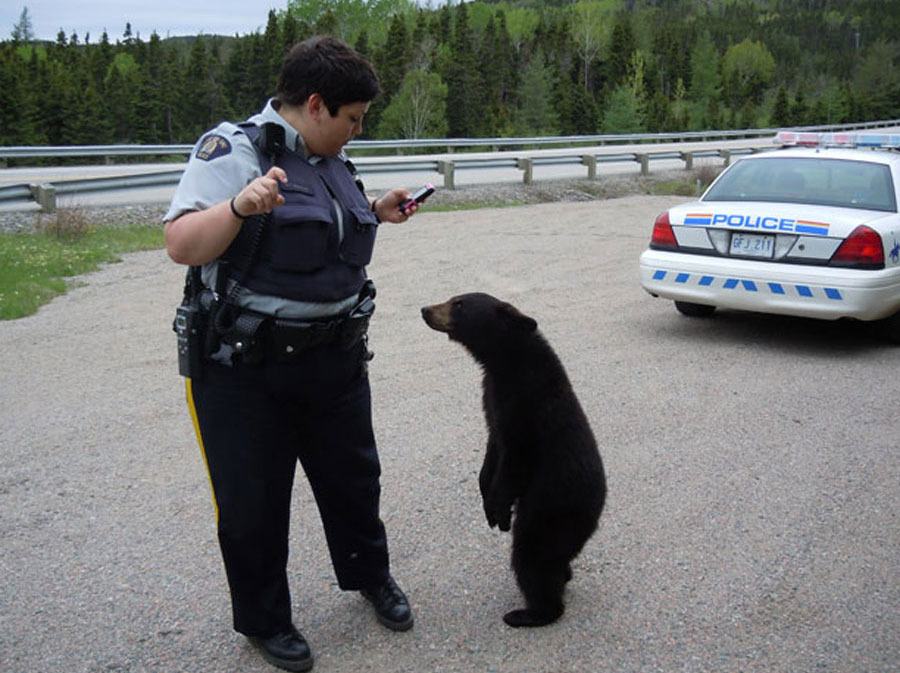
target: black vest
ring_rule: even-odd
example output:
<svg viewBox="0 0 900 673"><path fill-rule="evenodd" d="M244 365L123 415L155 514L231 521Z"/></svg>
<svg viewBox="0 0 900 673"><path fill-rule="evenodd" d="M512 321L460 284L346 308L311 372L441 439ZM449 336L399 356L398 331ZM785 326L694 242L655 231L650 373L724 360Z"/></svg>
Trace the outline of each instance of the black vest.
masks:
<svg viewBox="0 0 900 673"><path fill-rule="evenodd" d="M371 259L378 225L378 221L353 174L343 161L334 157L323 158L314 165L296 151L284 150L273 162L287 173L288 183L278 185L286 202L272 211L271 216L248 218L222 258L229 262L229 276L254 292L307 302L334 302L358 293L366 279L365 266ZM260 128L250 124L241 124L257 151L263 176L273 164L268 156L256 146ZM343 237L342 241L335 213L335 201L343 215Z"/></svg>

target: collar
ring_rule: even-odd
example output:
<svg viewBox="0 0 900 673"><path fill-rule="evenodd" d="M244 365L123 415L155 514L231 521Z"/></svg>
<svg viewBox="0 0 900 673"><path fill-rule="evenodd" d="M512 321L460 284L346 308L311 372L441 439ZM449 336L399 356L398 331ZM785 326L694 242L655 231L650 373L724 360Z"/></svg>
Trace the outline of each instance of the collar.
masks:
<svg viewBox="0 0 900 673"><path fill-rule="evenodd" d="M273 122L282 126L285 130L285 141L288 148L292 148L295 152L306 158L307 154L305 144L302 137L295 128L288 123L279 113L278 109L281 105L280 101L274 98L270 98L267 102L265 107L257 114L249 118L248 121L260 125L269 122Z"/></svg>

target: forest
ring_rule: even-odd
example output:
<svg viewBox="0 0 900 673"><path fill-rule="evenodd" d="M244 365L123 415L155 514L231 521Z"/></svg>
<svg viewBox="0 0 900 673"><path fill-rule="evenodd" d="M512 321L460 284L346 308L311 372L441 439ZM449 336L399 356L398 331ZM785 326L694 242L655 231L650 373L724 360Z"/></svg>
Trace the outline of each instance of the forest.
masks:
<svg viewBox="0 0 900 673"><path fill-rule="evenodd" d="M409 0L289 0L286 11L269 11L264 30L230 36L202 35L165 39L153 32L145 38L129 23L119 37L68 34L61 29L54 42L35 41L27 8L0 45L0 145L157 144L191 143L221 120L241 121L258 110L274 92L276 75L286 48L315 34L332 34L352 45L375 64L383 91L368 113L364 138L495 137L782 127L900 118L900 3L896 0L586 0L576 2L478 1L424 7Z"/></svg>

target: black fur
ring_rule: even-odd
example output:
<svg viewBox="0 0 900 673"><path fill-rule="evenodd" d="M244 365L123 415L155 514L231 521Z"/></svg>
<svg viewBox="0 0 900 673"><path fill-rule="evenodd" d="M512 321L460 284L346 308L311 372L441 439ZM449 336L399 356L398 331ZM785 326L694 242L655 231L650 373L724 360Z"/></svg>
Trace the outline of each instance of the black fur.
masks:
<svg viewBox="0 0 900 673"><path fill-rule="evenodd" d="M448 333L450 339L462 343L483 368L483 404L488 430L487 450L479 481L488 525L507 532L512 525L512 566L527 607L507 613L503 619L511 626L541 626L557 620L564 612L563 590L572 576L571 563L596 529L606 496L606 481L602 463L590 425L574 393L563 366L546 339L537 331L537 323L511 305L486 294L476 293L455 297L444 304L422 308L424 320L434 329Z"/></svg>

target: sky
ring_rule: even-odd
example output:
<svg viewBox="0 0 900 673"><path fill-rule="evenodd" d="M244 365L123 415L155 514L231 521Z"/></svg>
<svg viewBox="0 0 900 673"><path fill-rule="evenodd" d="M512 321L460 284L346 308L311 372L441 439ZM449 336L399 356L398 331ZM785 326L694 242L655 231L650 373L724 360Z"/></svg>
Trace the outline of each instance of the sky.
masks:
<svg viewBox="0 0 900 673"><path fill-rule="evenodd" d="M211 34L229 35L250 33L256 30L264 30L269 9L284 10L288 0L268 0L260 3L248 0L28 0L0 0L0 39L8 39L24 8L27 7L36 39L54 40L61 27L69 37L75 31L82 42L86 33L90 33L91 42L97 43L105 27L111 42L121 39L127 22L131 23L133 33L146 40L154 30L162 37L182 35Z"/></svg>

